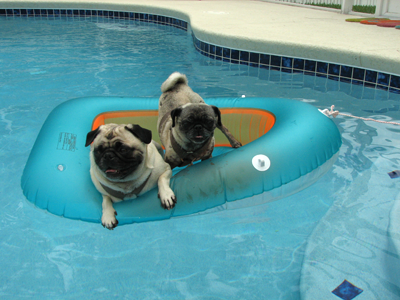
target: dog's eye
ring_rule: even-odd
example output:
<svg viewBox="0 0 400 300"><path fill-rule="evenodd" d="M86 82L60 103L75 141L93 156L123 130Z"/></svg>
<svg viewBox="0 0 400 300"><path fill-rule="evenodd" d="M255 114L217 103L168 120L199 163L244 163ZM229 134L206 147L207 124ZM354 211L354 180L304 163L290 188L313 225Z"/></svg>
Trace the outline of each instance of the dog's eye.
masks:
<svg viewBox="0 0 400 300"><path fill-rule="evenodd" d="M208 119L204 120L204 122L205 126L210 127L212 127L214 124L214 120L212 119L206 118Z"/></svg>
<svg viewBox="0 0 400 300"><path fill-rule="evenodd" d="M123 154L127 153L128 149L127 147L120 142L116 142L115 144L115 148L119 153Z"/></svg>
<svg viewBox="0 0 400 300"><path fill-rule="evenodd" d="M125 147L120 147L118 151L122 154L124 154L128 152L128 149Z"/></svg>
<svg viewBox="0 0 400 300"><path fill-rule="evenodd" d="M131 149L132 148L130 148L125 145L121 144L121 146L117 148L117 150L120 154L125 155L130 153Z"/></svg>
<svg viewBox="0 0 400 300"><path fill-rule="evenodd" d="M192 123L188 121L184 120L186 121L182 121L181 124L184 128L186 128L190 127L190 126Z"/></svg>

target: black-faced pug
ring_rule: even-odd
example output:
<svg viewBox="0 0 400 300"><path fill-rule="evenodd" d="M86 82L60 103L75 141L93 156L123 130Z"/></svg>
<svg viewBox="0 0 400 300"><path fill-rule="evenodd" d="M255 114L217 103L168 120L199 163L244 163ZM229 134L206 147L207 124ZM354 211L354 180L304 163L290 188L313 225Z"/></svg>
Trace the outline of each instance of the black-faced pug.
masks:
<svg viewBox="0 0 400 300"><path fill-rule="evenodd" d="M103 195L102 210L102 216L101 220L104 227L111 229L115 228L118 224L116 217L116 212L113 207L113 202L118 202L127 199L132 199L137 197L150 190L158 184L158 194L161 201L161 205L166 209L172 209L176 202L176 198L172 190L169 185L172 174L171 168L164 160L162 156L163 151L160 146L156 142L152 141L152 132L137 125L127 124L122 125L112 124L105 124L87 134L86 146L91 145L90 150L90 158L91 166L90 170L91 178L96 188Z"/></svg>
<svg viewBox="0 0 400 300"><path fill-rule="evenodd" d="M237 140L221 122L221 114L219 109L215 106L207 105L199 94L195 93L188 85L188 81L185 75L175 72L162 84L161 88L162 94L159 99L158 119L157 128L161 141L165 148L165 160L172 168L190 165L195 161L208 159L212 156L212 152L214 148L214 132L215 128L220 129L228 139L233 148L241 147L241 143Z"/></svg>

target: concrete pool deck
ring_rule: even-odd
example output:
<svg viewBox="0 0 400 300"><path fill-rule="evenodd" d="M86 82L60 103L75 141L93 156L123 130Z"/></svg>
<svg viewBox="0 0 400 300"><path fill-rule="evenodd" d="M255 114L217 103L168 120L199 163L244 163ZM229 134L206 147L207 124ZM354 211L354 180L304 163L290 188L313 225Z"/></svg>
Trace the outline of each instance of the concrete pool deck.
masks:
<svg viewBox="0 0 400 300"><path fill-rule="evenodd" d="M308 7L303 7L252 0L189 1L147 0L98 0L70 1L66 0L50 1L45 0L25 1L6 1L0 0L0 8L58 8L97 9L139 12L162 15L183 19L189 23L196 37L205 42L229 48L293 57L309 59L352 66L399 75L400 71L400 30L344 21L349 18L357 18L357 16L345 15L335 10L321 10Z"/></svg>

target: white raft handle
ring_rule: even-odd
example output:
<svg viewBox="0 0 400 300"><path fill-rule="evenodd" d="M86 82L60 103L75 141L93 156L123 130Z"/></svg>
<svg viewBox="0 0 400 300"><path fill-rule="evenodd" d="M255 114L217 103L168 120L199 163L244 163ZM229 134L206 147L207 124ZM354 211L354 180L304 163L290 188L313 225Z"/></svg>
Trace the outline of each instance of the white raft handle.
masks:
<svg viewBox="0 0 400 300"><path fill-rule="evenodd" d="M394 122L390 122L377 120L370 118L366 118L350 115L342 113L336 110L335 112L334 107L334 105L332 105L330 109L322 109L324 110L319 109L319 111L329 117L331 117L335 118L339 115L350 117L363 120L366 121L372 121L380 123L396 125L399 125L400 127L400 123Z"/></svg>

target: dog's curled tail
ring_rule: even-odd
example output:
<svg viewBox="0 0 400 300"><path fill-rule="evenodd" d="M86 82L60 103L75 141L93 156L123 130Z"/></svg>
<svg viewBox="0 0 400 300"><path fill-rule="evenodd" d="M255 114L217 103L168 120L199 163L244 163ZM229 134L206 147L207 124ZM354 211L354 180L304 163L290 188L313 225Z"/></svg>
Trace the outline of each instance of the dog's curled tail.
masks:
<svg viewBox="0 0 400 300"><path fill-rule="evenodd" d="M162 85L161 88L161 90L163 93L168 91L172 89L178 84L183 84L187 85L188 83L187 77L185 75L178 72L173 72L168 78Z"/></svg>

